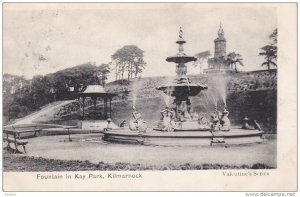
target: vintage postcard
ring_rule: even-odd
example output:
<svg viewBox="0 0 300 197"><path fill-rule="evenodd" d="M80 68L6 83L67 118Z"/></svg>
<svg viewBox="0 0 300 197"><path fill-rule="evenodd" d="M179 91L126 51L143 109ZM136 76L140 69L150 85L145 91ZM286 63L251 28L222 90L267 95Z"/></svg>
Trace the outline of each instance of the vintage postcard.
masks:
<svg viewBox="0 0 300 197"><path fill-rule="evenodd" d="M3 66L2 82L3 114L2 144L3 168L3 192L29 191L278 191L293 192L297 190L297 3L291 3L3 3Z"/></svg>

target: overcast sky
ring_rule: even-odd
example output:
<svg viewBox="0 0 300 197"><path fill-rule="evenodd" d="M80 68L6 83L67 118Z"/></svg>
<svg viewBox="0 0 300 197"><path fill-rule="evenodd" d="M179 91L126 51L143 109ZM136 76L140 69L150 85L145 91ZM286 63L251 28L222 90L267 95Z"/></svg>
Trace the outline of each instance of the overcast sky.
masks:
<svg viewBox="0 0 300 197"><path fill-rule="evenodd" d="M247 7L243 5L231 7L230 6L222 7L224 3L217 6L202 4L140 4L134 8L132 4L58 4L54 5L44 4L6 4L4 8L3 35L3 69L4 73L23 75L29 78L37 74L46 74L87 62L106 63L111 62L111 55L118 49L125 45L136 45L145 51L145 60L148 65L142 76L152 76L175 75L175 64L166 62L166 57L175 55L178 47L175 43L178 37L179 26L183 27L183 37L187 42L184 46L185 52L190 55L209 50L213 56L214 50L214 42L221 21L227 41L227 52L235 51L243 56L245 66L243 70L251 70L260 69L263 58L258 56L259 48L269 42L268 36L277 26L277 18L276 9L271 7ZM194 68L189 62L188 74L198 74L198 68Z"/></svg>

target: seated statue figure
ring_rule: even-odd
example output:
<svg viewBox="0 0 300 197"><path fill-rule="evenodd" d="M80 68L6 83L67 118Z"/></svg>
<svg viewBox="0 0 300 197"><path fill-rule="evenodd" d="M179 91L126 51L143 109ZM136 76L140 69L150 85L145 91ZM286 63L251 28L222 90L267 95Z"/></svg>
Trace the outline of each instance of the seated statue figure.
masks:
<svg viewBox="0 0 300 197"><path fill-rule="evenodd" d="M120 127L125 127L126 125L126 120L124 120L120 123Z"/></svg>
<svg viewBox="0 0 300 197"><path fill-rule="evenodd" d="M202 116L198 118L198 124L201 125L209 125L209 120L206 120L208 119L204 116Z"/></svg>
<svg viewBox="0 0 300 197"><path fill-rule="evenodd" d="M220 120L221 128L222 131L230 131L230 127L231 125L230 121L228 117L229 113L225 108L223 112Z"/></svg>
<svg viewBox="0 0 300 197"><path fill-rule="evenodd" d="M131 119L129 123L129 127L131 131L136 131L145 132L147 128L147 125L145 121L141 118L141 114L136 111L135 107L133 107L133 111L134 110L132 113L133 115L133 119Z"/></svg>
<svg viewBox="0 0 300 197"><path fill-rule="evenodd" d="M187 110L186 110L183 112L183 116L185 120L191 120L191 116Z"/></svg>
<svg viewBox="0 0 300 197"><path fill-rule="evenodd" d="M193 112L192 115L192 120L199 120L199 116L197 112Z"/></svg>
<svg viewBox="0 0 300 197"><path fill-rule="evenodd" d="M217 108L214 109L216 110L212 113L211 118L211 130L214 132L220 130L220 121L221 115L222 115L220 111L217 110Z"/></svg>
<svg viewBox="0 0 300 197"><path fill-rule="evenodd" d="M162 130L165 131L171 132L169 131L174 131L174 126L175 124L174 119L174 115L173 111L169 110L169 109L170 108L166 107L167 108L162 111L161 112L162 120L162 124L160 125Z"/></svg>

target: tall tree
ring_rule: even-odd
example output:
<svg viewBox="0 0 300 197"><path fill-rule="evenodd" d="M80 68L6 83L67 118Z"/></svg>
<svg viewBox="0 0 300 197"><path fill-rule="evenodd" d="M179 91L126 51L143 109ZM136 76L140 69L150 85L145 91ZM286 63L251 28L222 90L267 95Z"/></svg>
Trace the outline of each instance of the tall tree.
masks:
<svg viewBox="0 0 300 197"><path fill-rule="evenodd" d="M119 49L112 55L112 59L115 63L116 65L116 69L118 69L121 75L122 81L124 78L124 72L127 71L127 76L128 80L131 78L139 76L137 75L142 72L146 65L143 58L144 56L144 52L140 48L135 45L127 45Z"/></svg>
<svg viewBox="0 0 300 197"><path fill-rule="evenodd" d="M270 71L271 66L277 67L277 38L278 32L277 27L269 36L270 41L268 45L266 45L259 49L262 51L259 54L259 56L264 56L265 61L262 64L262 66L266 66Z"/></svg>
<svg viewBox="0 0 300 197"><path fill-rule="evenodd" d="M98 84L102 85L103 87L106 83L106 81L108 77L108 75L110 72L110 68L109 64L102 64L98 67L97 76L98 80Z"/></svg>
<svg viewBox="0 0 300 197"><path fill-rule="evenodd" d="M237 64L238 65L244 66L242 57L240 54L234 52L230 52L227 56L227 57L225 61L226 65L230 67L232 69L234 66L235 71L238 72L237 68Z"/></svg>

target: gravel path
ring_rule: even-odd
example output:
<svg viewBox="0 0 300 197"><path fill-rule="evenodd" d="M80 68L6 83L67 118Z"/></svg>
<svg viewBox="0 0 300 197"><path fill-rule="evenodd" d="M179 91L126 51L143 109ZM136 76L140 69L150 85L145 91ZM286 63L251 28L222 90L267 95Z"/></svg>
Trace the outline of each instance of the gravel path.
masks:
<svg viewBox="0 0 300 197"><path fill-rule="evenodd" d="M36 119L39 119L40 122L43 116L49 116L50 114L54 114L54 112L55 112L63 106L68 104L74 101L72 100L68 100L66 101L65 101L54 103L46 107L45 107L37 112L29 115L16 121L14 124L16 125L23 124L29 124L34 123Z"/></svg>
<svg viewBox="0 0 300 197"><path fill-rule="evenodd" d="M192 165L215 164L237 166L245 165L250 166L259 163L275 168L276 168L276 139L273 139L261 144L255 144L224 147L225 146L217 146L209 147L205 146L195 147L180 147L144 146L138 145L116 144L108 143L101 140L101 134L80 134L76 135L72 135L73 142L63 141L68 139L68 136L64 135L56 136L44 136L28 139L27 154L18 154L21 156L31 156L35 158L41 157L47 159L88 161L95 164L102 162L112 164L119 162L134 164L139 164L147 166L164 166L173 165L178 166L188 164Z"/></svg>

